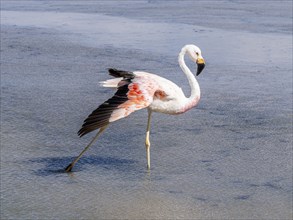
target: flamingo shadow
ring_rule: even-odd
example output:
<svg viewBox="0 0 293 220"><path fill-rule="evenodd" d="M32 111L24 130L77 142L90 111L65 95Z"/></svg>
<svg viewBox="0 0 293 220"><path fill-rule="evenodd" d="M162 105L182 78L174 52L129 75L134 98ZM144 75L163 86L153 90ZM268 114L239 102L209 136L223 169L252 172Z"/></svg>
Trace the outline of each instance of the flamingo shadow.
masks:
<svg viewBox="0 0 293 220"><path fill-rule="evenodd" d="M74 168L72 172L78 172L84 170L89 164L98 168L110 169L125 170L125 166L132 166L136 161L128 159L124 159L112 157L106 157L96 156L85 156L78 161ZM33 171L34 174L38 176L46 176L59 174L66 173L65 167L73 161L76 157L48 157L44 158L43 157L39 158L34 158L27 161L30 163L35 163L39 164L39 169Z"/></svg>

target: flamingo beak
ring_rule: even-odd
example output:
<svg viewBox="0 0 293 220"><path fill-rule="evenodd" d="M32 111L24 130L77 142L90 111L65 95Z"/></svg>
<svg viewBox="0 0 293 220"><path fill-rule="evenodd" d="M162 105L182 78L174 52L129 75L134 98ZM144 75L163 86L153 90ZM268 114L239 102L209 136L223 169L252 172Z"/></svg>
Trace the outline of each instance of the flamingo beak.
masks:
<svg viewBox="0 0 293 220"><path fill-rule="evenodd" d="M201 58L203 57L199 58L196 60L197 66L197 71L196 76L197 76L201 73L205 66L205 62L203 58Z"/></svg>

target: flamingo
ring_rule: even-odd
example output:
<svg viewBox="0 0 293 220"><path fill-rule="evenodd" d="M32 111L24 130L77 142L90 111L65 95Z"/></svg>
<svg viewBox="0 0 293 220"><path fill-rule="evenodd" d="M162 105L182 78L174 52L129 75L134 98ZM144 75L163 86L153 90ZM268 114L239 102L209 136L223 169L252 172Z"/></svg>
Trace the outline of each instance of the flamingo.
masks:
<svg viewBox="0 0 293 220"><path fill-rule="evenodd" d="M108 70L110 75L116 78L101 82L102 86L116 88L117 90L113 97L103 103L86 118L78 134L81 137L90 132L99 129L96 135L73 162L66 167L66 172L70 172L75 164L92 144L97 140L99 136L103 133L110 123L126 117L135 111L142 109L147 108L148 112L148 116L145 143L147 164L147 169L150 170L150 125L152 112L157 112L174 115L183 113L187 111L198 104L200 97L200 87L195 77L185 63L184 58L187 53L191 60L197 64L197 71L196 75L198 76L205 67L205 62L199 47L191 44L184 46L178 56L178 61L181 68L188 80L191 88L191 96L186 98L181 88L171 81L167 79L151 73L139 71L132 72L119 70L112 68Z"/></svg>

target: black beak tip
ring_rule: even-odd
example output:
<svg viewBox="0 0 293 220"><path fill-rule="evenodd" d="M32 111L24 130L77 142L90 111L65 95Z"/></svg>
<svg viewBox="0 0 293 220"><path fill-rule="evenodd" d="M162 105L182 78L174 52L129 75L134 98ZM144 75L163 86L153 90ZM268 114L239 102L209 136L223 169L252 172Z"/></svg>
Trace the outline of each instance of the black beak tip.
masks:
<svg viewBox="0 0 293 220"><path fill-rule="evenodd" d="M196 76L197 76L201 73L205 66L205 65L203 62L202 64L198 64L197 67L197 71Z"/></svg>

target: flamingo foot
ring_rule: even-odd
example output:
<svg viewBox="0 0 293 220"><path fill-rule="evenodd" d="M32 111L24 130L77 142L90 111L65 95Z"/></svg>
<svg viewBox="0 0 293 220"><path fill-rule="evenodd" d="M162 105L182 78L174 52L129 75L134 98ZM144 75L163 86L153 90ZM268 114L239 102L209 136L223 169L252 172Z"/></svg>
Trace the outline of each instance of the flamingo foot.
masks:
<svg viewBox="0 0 293 220"><path fill-rule="evenodd" d="M71 172L72 169L74 164L72 163L68 165L65 169L66 172Z"/></svg>

